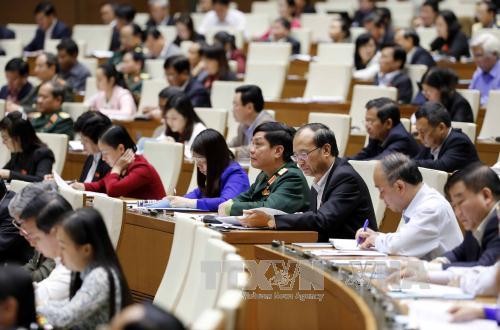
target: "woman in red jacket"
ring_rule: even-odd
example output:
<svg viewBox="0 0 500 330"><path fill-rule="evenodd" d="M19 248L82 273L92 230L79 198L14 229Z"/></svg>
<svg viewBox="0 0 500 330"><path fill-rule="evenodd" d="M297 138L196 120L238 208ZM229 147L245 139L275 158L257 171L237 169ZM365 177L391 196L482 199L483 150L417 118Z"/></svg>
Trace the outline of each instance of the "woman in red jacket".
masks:
<svg viewBox="0 0 500 330"><path fill-rule="evenodd" d="M109 128L101 137L98 142L98 146L102 154L103 160L111 167L111 171L103 178L99 181L87 183L73 183L72 187L79 190L102 192L107 194L112 197L126 197L140 199L162 199L166 194L160 178L157 172L151 164L141 155L135 155L136 147L134 142L131 138L126 129L118 125L114 125Z"/></svg>

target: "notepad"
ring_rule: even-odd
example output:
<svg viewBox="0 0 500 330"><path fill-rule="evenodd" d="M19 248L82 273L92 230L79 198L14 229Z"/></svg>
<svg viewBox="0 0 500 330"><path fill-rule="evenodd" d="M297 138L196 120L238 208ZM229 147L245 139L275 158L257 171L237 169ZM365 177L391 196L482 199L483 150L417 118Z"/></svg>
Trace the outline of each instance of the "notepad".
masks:
<svg viewBox="0 0 500 330"><path fill-rule="evenodd" d="M371 256L387 256L387 254L376 251L366 250L357 250L359 251L351 250L343 250L327 249L323 249L321 250L312 250L311 253L312 254L316 256Z"/></svg>
<svg viewBox="0 0 500 330"><path fill-rule="evenodd" d="M332 244L323 242L324 243L313 243L309 242L301 243L296 242L291 244L302 248L331 248L332 246Z"/></svg>
<svg viewBox="0 0 500 330"><path fill-rule="evenodd" d="M390 297L396 299L437 299L460 300L469 300L474 298L474 296L470 294L466 294L461 288L457 287L448 286L417 282L403 281L401 288L395 291L386 292Z"/></svg>
<svg viewBox="0 0 500 330"><path fill-rule="evenodd" d="M330 242L336 249L341 250L355 250L357 251L361 249L358 246L357 241L354 239L330 239Z"/></svg>

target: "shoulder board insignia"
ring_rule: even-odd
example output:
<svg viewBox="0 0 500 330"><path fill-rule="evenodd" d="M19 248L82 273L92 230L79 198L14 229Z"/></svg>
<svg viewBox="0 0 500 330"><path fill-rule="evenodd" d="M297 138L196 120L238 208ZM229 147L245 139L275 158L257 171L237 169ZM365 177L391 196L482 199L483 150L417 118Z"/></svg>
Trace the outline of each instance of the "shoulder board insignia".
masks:
<svg viewBox="0 0 500 330"><path fill-rule="evenodd" d="M280 176L281 176L285 174L287 171L288 173L288 168L283 168L276 173Z"/></svg>
<svg viewBox="0 0 500 330"><path fill-rule="evenodd" d="M63 120L64 119L70 118L70 115L68 113L64 112L60 112L59 114L59 118L60 116Z"/></svg>
<svg viewBox="0 0 500 330"><path fill-rule="evenodd" d="M150 79L150 75L147 73L141 73L140 75L140 79L143 80L145 80Z"/></svg>
<svg viewBox="0 0 500 330"><path fill-rule="evenodd" d="M55 123L56 122L58 118L58 114L56 113L52 115L51 115L49 120L51 123Z"/></svg>

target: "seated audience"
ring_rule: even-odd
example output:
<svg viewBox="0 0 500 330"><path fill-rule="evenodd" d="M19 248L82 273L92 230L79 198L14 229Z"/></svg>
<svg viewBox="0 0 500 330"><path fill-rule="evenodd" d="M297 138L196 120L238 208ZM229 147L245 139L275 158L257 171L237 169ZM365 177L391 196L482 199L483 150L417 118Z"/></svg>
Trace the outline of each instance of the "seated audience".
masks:
<svg viewBox="0 0 500 330"><path fill-rule="evenodd" d="M363 80L373 80L379 70L379 64L380 52L377 51L377 46L375 40L371 35L367 33L363 33L356 39L355 44L354 64L353 73L353 78Z"/></svg>
<svg viewBox="0 0 500 330"><path fill-rule="evenodd" d="M306 13L316 13L315 7L314 4L312 4L310 0L295 0L296 12L296 16L299 17L300 17L301 14Z"/></svg>
<svg viewBox="0 0 500 330"><path fill-rule="evenodd" d="M166 329L173 330L183 330L185 329L181 322L172 314L151 303L144 303L140 305L136 304L127 307L121 312L114 317L111 323L111 330L129 330L133 329L138 330L162 330Z"/></svg>
<svg viewBox="0 0 500 330"><path fill-rule="evenodd" d="M333 19L330 24L329 27L329 35L332 42L337 43L352 43L351 38L350 27L349 22L345 19L342 18L338 19Z"/></svg>
<svg viewBox="0 0 500 330"><path fill-rule="evenodd" d="M136 147L134 142L129 135L125 128L121 126L110 126L99 139L98 143L103 159L111 168L110 172L98 181L83 183L72 183L73 189L106 193L111 197L126 197L138 199L161 199L166 195L162 182L157 172L151 164L142 155L135 155Z"/></svg>
<svg viewBox="0 0 500 330"><path fill-rule="evenodd" d="M109 172L111 168L103 159L98 146L98 140L102 135L112 124L110 119L100 112L92 111L88 111L79 116L74 125L74 132L80 134L81 140L84 150L88 155L83 165L82 172L78 181L84 183L97 181L104 177Z"/></svg>
<svg viewBox="0 0 500 330"><path fill-rule="evenodd" d="M310 197L311 202L309 211L304 213L272 216L260 211L243 211L247 217L241 220L243 225L254 227L268 227L280 230L294 230L317 231L319 235L319 241L327 242L329 238L354 238L357 229L368 219L370 228L377 231L377 225L367 186L361 177L346 160L338 157L338 150L334 133L323 124L313 123L301 127L295 135L293 142L294 153L292 157L305 175L314 177Z"/></svg>
<svg viewBox="0 0 500 330"><path fill-rule="evenodd" d="M70 272L61 262L60 258L61 250L56 237L59 225L64 215L72 210L71 206L62 196L55 192L46 192L33 198L23 211L20 216L26 222L34 222L36 227L32 234L36 250L44 255L44 257L55 260L55 267L45 279L35 284L35 295L37 307L55 301L61 301L69 299L70 287L69 288L71 275Z"/></svg>
<svg viewBox="0 0 500 330"><path fill-rule="evenodd" d="M435 26L437 17L439 13L439 0L425 0L420 7L418 16L414 22L414 27L431 28Z"/></svg>
<svg viewBox="0 0 500 330"><path fill-rule="evenodd" d="M413 93L412 83L408 75L404 72L404 68L406 60L406 52L400 47L387 45L381 47L381 55L379 61L379 72L375 77L374 85L389 87L395 87L397 90L397 95L398 102L407 104L411 102Z"/></svg>
<svg viewBox="0 0 500 330"><path fill-rule="evenodd" d="M112 64L107 63L99 66L96 72L96 81L99 92L92 97L85 103L89 105L91 110L99 111L111 118L122 119L129 119L133 118L137 110L135 102L131 93L126 87L126 85L122 73L118 72Z"/></svg>
<svg viewBox="0 0 500 330"><path fill-rule="evenodd" d="M170 86L161 90L158 95L158 106L146 106L142 109L142 113L148 118L154 119L159 121L164 118L165 107L170 97L179 93L182 93L182 91L179 87ZM153 132L153 137L157 137L161 135L165 130L165 125L163 124L155 129L154 134Z"/></svg>
<svg viewBox="0 0 500 330"><path fill-rule="evenodd" d="M477 3L476 10L476 15L477 23L472 25L472 34L482 29L489 28L498 29L500 27L497 23L497 5L492 1L483 0Z"/></svg>
<svg viewBox="0 0 500 330"><path fill-rule="evenodd" d="M285 18L279 18L274 20L271 26L270 32L268 37L261 39L261 41L282 42L287 42L291 44L291 54L299 54L301 50L300 42L296 39L291 36L291 25L289 21Z"/></svg>
<svg viewBox="0 0 500 330"><path fill-rule="evenodd" d="M81 92L85 90L86 79L91 76L91 74L88 68L78 61L79 48L76 42L71 39L64 39L57 45L58 59L60 70L59 75L74 92Z"/></svg>
<svg viewBox="0 0 500 330"><path fill-rule="evenodd" d="M168 57L164 63L165 76L166 76L169 86L174 86L179 88L190 100L194 108L195 107L211 107L210 96L207 91L203 86L201 82L191 76L190 64L188 58L182 55Z"/></svg>
<svg viewBox="0 0 500 330"><path fill-rule="evenodd" d="M478 155L475 146L468 136L459 129L453 129L451 126L451 119L449 114L444 107L440 103L432 102L427 102L419 108L415 114L416 120L416 127L420 140L424 147L414 159L418 166L447 172L451 173L464 167L471 162L479 161Z"/></svg>
<svg viewBox="0 0 500 330"><path fill-rule="evenodd" d="M174 21L173 16L170 15L169 4L169 0L148 0L149 12L150 16L146 24L146 28L157 27L163 25L174 25Z"/></svg>
<svg viewBox="0 0 500 330"><path fill-rule="evenodd" d="M216 45L212 46L208 46L202 48L202 58L204 65L204 73L201 74L199 78L203 82L204 88L210 91L214 80L218 80L227 81L236 81L237 79L236 74L230 71L228 61L223 47Z"/></svg>
<svg viewBox="0 0 500 330"><path fill-rule="evenodd" d="M245 72L246 60L246 56L242 51L237 48L235 38L234 36L225 31L218 31L214 36L214 43L217 43L225 49L228 61L235 61L237 65L236 67L236 71L238 74L242 74Z"/></svg>
<svg viewBox="0 0 500 330"><path fill-rule="evenodd" d="M55 183L51 181L47 182L39 182L30 184L26 186L18 193L14 195L8 206L9 212L11 216L15 221L12 221L12 225L18 230L18 234L22 237L34 248L36 242L33 239L33 235L36 230L36 223L33 221L25 221L20 217L23 211L31 202L35 197L46 192L53 192L57 191L57 187ZM45 257L37 251L33 252L31 248L24 253L30 253L31 259L22 267L30 273L34 282L39 282L48 277L51 271L55 268L55 264L54 260Z"/></svg>
<svg viewBox="0 0 500 330"><path fill-rule="evenodd" d="M71 280L70 301L51 301L44 305L37 308L37 313L45 317L48 323L57 328L68 328L95 329L99 325L107 323L126 306L131 303L131 295L124 275L104 222L99 212L91 208L81 208L66 216L56 234L60 245L62 262L69 269L75 273Z"/></svg>
<svg viewBox="0 0 500 330"><path fill-rule="evenodd" d="M191 16L187 13L179 13L175 15L174 19L177 33L176 37L173 42L176 45L180 47L183 41L201 42L205 41L205 37L197 32L194 28L194 24Z"/></svg>
<svg viewBox="0 0 500 330"><path fill-rule="evenodd" d="M29 71L29 65L21 58L13 58L7 62L5 69L5 73L7 84L0 89L0 99L6 100L5 107L5 112L22 111L22 106L19 104L23 104L27 103L33 88L32 84L28 81Z"/></svg>
<svg viewBox="0 0 500 330"><path fill-rule="evenodd" d="M466 57L470 56L468 43L466 35L461 30L461 26L457 18L453 12L449 10L441 10L436 19L436 28L438 36L430 45L432 51L436 51L438 54L454 58L458 62L462 56Z"/></svg>
<svg viewBox="0 0 500 330"><path fill-rule="evenodd" d="M395 42L401 47L405 50L407 59L406 62L411 65L414 64L421 64L425 65L429 68L435 66L436 64L431 54L427 50L420 46L420 38L418 34L415 30L407 28L398 30L395 35Z"/></svg>
<svg viewBox="0 0 500 330"><path fill-rule="evenodd" d="M244 210L260 207L274 208L288 213L303 212L309 210L309 186L304 176L291 159L293 152L292 140L296 130L281 123L270 122L259 125L255 128L250 151L251 166L261 171L254 182L247 191L219 205L218 214L223 215L242 215Z"/></svg>
<svg viewBox="0 0 500 330"><path fill-rule="evenodd" d="M112 57L109 59L108 63L117 66L122 62L124 54L130 51L141 52L143 51L142 47L143 39L143 32L139 26L135 23L131 23L122 27L120 30L120 48L114 52Z"/></svg>
<svg viewBox="0 0 500 330"><path fill-rule="evenodd" d="M191 73L192 77L198 80L202 81L205 76L204 69L204 63L202 59L202 50L205 44L202 42L194 42L189 46L187 56L190 63Z"/></svg>
<svg viewBox="0 0 500 330"><path fill-rule="evenodd" d="M229 7L230 0L212 0L212 10L211 10L205 14L202 21L197 29L199 33L204 34L215 28L228 27L241 31L243 31L245 27L245 15L240 11Z"/></svg>
<svg viewBox="0 0 500 330"><path fill-rule="evenodd" d="M12 224L13 218L10 214L8 207L10 202L16 194L12 191L8 191L4 181L0 179L0 265L9 264L18 264L22 265L26 264L33 255L33 250L27 241L19 234L19 230Z"/></svg>
<svg viewBox="0 0 500 330"><path fill-rule="evenodd" d="M36 317L35 302L33 286L28 272L19 267L9 265L0 268L0 309L2 312L0 319L0 329L34 329L38 329Z"/></svg>
<svg viewBox="0 0 500 330"><path fill-rule="evenodd" d="M116 24L116 18L115 11L117 6L114 2L110 1L104 1L101 6L100 9L100 16L102 24L109 25L113 28Z"/></svg>
<svg viewBox="0 0 500 330"><path fill-rule="evenodd" d="M388 20L389 18L385 16L383 12L376 11L365 17L363 21L363 25L367 31L374 39L378 48L382 47L381 46L394 43L394 33L388 24Z"/></svg>
<svg viewBox="0 0 500 330"><path fill-rule="evenodd" d="M421 86L423 95L427 101L438 102L444 105L451 117L451 121L468 122L474 122L474 119L472 109L469 103L461 94L456 91L456 87L458 83L458 77L451 69L435 67L428 71L422 78Z"/></svg>
<svg viewBox="0 0 500 330"><path fill-rule="evenodd" d="M295 0L278 0L278 15L275 17L283 18L290 22L291 29L296 28L301 28L301 24L300 19L296 13L297 9ZM265 40L269 39L271 32L271 27L265 33L257 38L258 39ZM252 38L258 36L249 36Z"/></svg>
<svg viewBox="0 0 500 330"><path fill-rule="evenodd" d="M489 266L494 265L500 256L500 240L498 226L497 208L500 204L500 179L489 167L480 163L473 163L452 175L447 182L445 189L454 208L458 219L465 230L465 234L463 242L434 261L436 263L442 264L443 268L456 267Z"/></svg>
<svg viewBox="0 0 500 330"><path fill-rule="evenodd" d="M480 90L480 103L482 107L486 107L490 91L500 89L500 41L494 35L487 33L483 33L472 39L470 44L473 57L477 68L473 76L468 89Z"/></svg>
<svg viewBox="0 0 500 330"><path fill-rule="evenodd" d="M217 211L220 204L230 199L234 198L248 189L249 185L248 175L238 163L234 161L234 156L227 146L224 138L218 131L211 129L206 129L198 134L194 140L191 146L192 157L196 166L197 188L188 193L184 197L174 196L167 197L172 207L184 207L195 208L210 211Z"/></svg>
<svg viewBox="0 0 500 330"><path fill-rule="evenodd" d="M45 174L51 174L53 165L55 158L53 153L38 137L33 127L28 120L23 119L21 113L15 112L4 117L0 122L0 133L4 143L11 154L10 160L4 166L0 171L0 178L8 181L17 180L32 182L43 180Z"/></svg>
<svg viewBox="0 0 500 330"><path fill-rule="evenodd" d="M117 5L116 3L112 3L112 7L114 5L115 23L113 27L112 38L110 46L110 50L115 52L119 50L121 46L120 33L122 28L133 23L136 13L136 11L134 7L128 4L121 4Z"/></svg>
<svg viewBox="0 0 500 330"><path fill-rule="evenodd" d="M380 197L391 210L398 213L402 212L404 223L396 233L382 233L367 229L360 228L356 234L356 239L361 242L360 247L366 249L374 248L378 251L393 255L401 255L421 258L429 260L438 256L458 245L464 239L461 232L451 206L440 193L423 182L422 176L416 164L403 154L395 153L382 158L376 165L374 175L374 182L380 193Z"/></svg>
<svg viewBox="0 0 500 330"><path fill-rule="evenodd" d="M126 53L125 52L122 63L121 70L124 76L124 79L127 89L131 92L133 97L136 104L138 104L141 96L143 81L149 79L149 75L144 72L145 60L144 54L141 52L130 51Z"/></svg>
<svg viewBox="0 0 500 330"><path fill-rule="evenodd" d="M350 158L356 160L364 160L379 159L384 157L389 154L397 152L405 154L412 158L419 153L419 147L417 143L400 121L400 111L396 102L385 97L370 100L366 105L365 124L369 139L368 145L363 148L359 153Z"/></svg>
<svg viewBox="0 0 500 330"><path fill-rule="evenodd" d="M37 112L32 113L31 118L31 123L36 132L66 134L71 141L74 136L73 125L73 121L69 114L62 111L62 105L64 98L64 87L56 82L49 81L42 84L38 91L37 106Z"/></svg>
<svg viewBox="0 0 500 330"><path fill-rule="evenodd" d="M24 50L32 52L42 50L44 49L45 41L47 39L62 39L71 37L71 31L63 22L58 20L56 14L56 10L53 4L48 1L42 1L35 7L34 14L36 23L38 26L34 37L29 44L24 47Z"/></svg>
<svg viewBox="0 0 500 330"><path fill-rule="evenodd" d="M166 40L160 31L153 27L146 30L146 35L145 46L148 52L148 58L157 59L166 59L172 56L182 54L182 52L178 45L177 45L170 40Z"/></svg>
<svg viewBox="0 0 500 330"><path fill-rule="evenodd" d="M360 27L363 26L364 19L371 14L375 12L376 8L375 0L358 0L359 7L355 12L352 21L352 26L356 27Z"/></svg>
<svg viewBox="0 0 500 330"><path fill-rule="evenodd" d="M267 112L263 111L264 101L261 89L255 85L244 85L236 88L233 101L233 114L234 118L239 124L237 131L237 135L228 143L229 147L234 149L237 160L249 159L249 151L255 128L265 122L275 122L274 118Z"/></svg>

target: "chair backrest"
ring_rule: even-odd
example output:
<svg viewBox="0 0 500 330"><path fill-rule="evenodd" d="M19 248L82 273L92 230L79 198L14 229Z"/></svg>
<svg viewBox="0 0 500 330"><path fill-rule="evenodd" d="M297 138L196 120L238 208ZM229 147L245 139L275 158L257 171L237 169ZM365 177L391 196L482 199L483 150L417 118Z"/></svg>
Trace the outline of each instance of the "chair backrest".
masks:
<svg viewBox="0 0 500 330"><path fill-rule="evenodd" d="M500 90L491 90L489 94L488 103L487 103L485 116L479 136L479 138L487 138L496 137L500 136L500 133L497 126L500 121L500 111L498 111L500 104Z"/></svg>
<svg viewBox="0 0 500 330"><path fill-rule="evenodd" d="M472 109L474 122L476 122L477 119L480 106L480 92L479 90L467 89L457 89L457 92L461 94L469 103Z"/></svg>
<svg viewBox="0 0 500 330"><path fill-rule="evenodd" d="M293 28L291 31L291 36L300 42L300 54L309 54L310 52L311 41L312 37L312 33L310 29L306 28Z"/></svg>
<svg viewBox="0 0 500 330"><path fill-rule="evenodd" d="M330 12L345 12L351 16L353 15L357 4L355 2L349 1L341 1L329 0L331 1L321 2L316 2L315 5L316 12L319 14L327 14Z"/></svg>
<svg viewBox="0 0 500 330"><path fill-rule="evenodd" d="M211 93L211 104L213 108L227 109L230 114L233 108L233 99L235 92L236 88L243 85L243 82L237 81L223 81L217 80L213 82Z"/></svg>
<svg viewBox="0 0 500 330"><path fill-rule="evenodd" d="M201 222L193 220L189 215L181 213L174 213L175 227L174 235L170 255L166 269L159 287L154 298L154 303L165 309L170 310L175 306L180 298L187 276L191 259L192 258L196 229L204 225Z"/></svg>
<svg viewBox="0 0 500 330"><path fill-rule="evenodd" d="M84 102L88 102L94 95L98 93L98 91L97 84L95 76L90 76L92 77L87 77L85 87Z"/></svg>
<svg viewBox="0 0 500 330"><path fill-rule="evenodd" d="M194 42L190 40L186 40L181 42L180 47L182 54L185 54L183 55L187 56L189 52L189 49Z"/></svg>
<svg viewBox="0 0 500 330"><path fill-rule="evenodd" d="M415 13L415 7L414 3L410 1L406 2L388 1L384 3L384 7L385 7L391 11L393 19L392 20L393 26L399 28L405 28L411 25L411 21Z"/></svg>
<svg viewBox="0 0 500 330"><path fill-rule="evenodd" d="M24 181L18 180L11 180L9 189L17 194L18 193L26 186L30 184L31 182Z"/></svg>
<svg viewBox="0 0 500 330"><path fill-rule="evenodd" d="M146 22L148 21L150 16L149 13L145 12L139 12L134 16L134 20L133 22L143 28L146 26Z"/></svg>
<svg viewBox="0 0 500 330"><path fill-rule="evenodd" d="M329 26L334 16L326 14L307 14L305 13L301 15L301 24L303 28L309 28L312 32L312 38L313 42L329 41L330 39L328 32L329 30Z"/></svg>
<svg viewBox="0 0 500 330"><path fill-rule="evenodd" d="M62 109L63 111L68 113L75 123L79 116L80 116L85 112L89 110L90 108L87 104L79 102L64 102L62 105Z"/></svg>
<svg viewBox="0 0 500 330"><path fill-rule="evenodd" d="M405 128L408 132L411 132L411 120L408 118L400 118L400 121L401 123Z"/></svg>
<svg viewBox="0 0 500 330"><path fill-rule="evenodd" d="M363 179L368 188L370 195L376 218L377 224L380 225L384 216L386 206L383 200L379 198L379 194L378 190L375 186L374 182L373 177L375 166L377 162L372 160L373 161L364 161L350 160L349 162L358 173Z"/></svg>
<svg viewBox="0 0 500 330"><path fill-rule="evenodd" d="M36 25L38 24L23 24L13 23L15 24L9 23L11 24L7 24L7 28L8 28L14 31L16 35L16 39L20 39L23 45L28 45L35 35L36 30L38 26Z"/></svg>
<svg viewBox="0 0 500 330"><path fill-rule="evenodd" d="M7 147L2 143L0 143L0 168L3 168L8 161L10 160L11 154Z"/></svg>
<svg viewBox="0 0 500 330"><path fill-rule="evenodd" d="M450 125L454 128L460 128L464 134L466 134L472 142L473 143L475 143L477 126L475 123L459 122L452 121Z"/></svg>
<svg viewBox="0 0 500 330"><path fill-rule="evenodd" d="M397 89L394 87L383 87L379 86L359 85L355 85L353 92L351 105L350 109L351 121L352 128L360 131L361 132L365 132L364 119L366 110L365 106L367 102L373 99L381 97L387 97L395 101L397 97Z"/></svg>
<svg viewBox="0 0 500 330"><path fill-rule="evenodd" d="M94 24L77 24L73 26L73 32L72 36L74 40L86 40L86 54L90 54L95 51L99 51L108 50L111 42L112 34L112 27L106 24L100 24L102 25Z"/></svg>
<svg viewBox="0 0 500 330"><path fill-rule="evenodd" d="M309 114L308 123L322 123L329 127L333 131L335 135L340 157L344 156L347 146L350 133L350 123L351 119L349 115L342 114L328 113L319 113L311 112Z"/></svg>
<svg viewBox="0 0 500 330"><path fill-rule="evenodd" d="M192 330L221 330L228 329L225 326L225 320L223 311L216 309L209 309L202 312L195 320L190 328Z"/></svg>
<svg viewBox="0 0 500 330"><path fill-rule="evenodd" d="M5 52L6 56L10 58L14 57L18 57L22 56L23 50L22 40L18 38L19 39L6 39L0 40L0 45L3 49Z"/></svg>
<svg viewBox="0 0 500 330"><path fill-rule="evenodd" d="M362 34L367 32L367 30L363 27L351 27L350 29L351 39L353 42Z"/></svg>
<svg viewBox="0 0 500 330"><path fill-rule="evenodd" d="M215 34L218 32L222 31L226 31L227 32L235 37L235 41L236 47L241 50L244 46L244 40L243 31L237 29L229 26L213 26L215 27L210 27L208 31L204 34L206 39L206 43L213 44Z"/></svg>
<svg viewBox="0 0 500 330"><path fill-rule="evenodd" d="M120 235L126 207L125 203L123 200L111 197L104 195L95 195L93 198L93 208L97 210L101 213L110 237L112 243L115 248L115 250L118 245Z"/></svg>
<svg viewBox="0 0 500 330"><path fill-rule="evenodd" d="M425 49L430 50L430 45L432 42L437 36L437 31L435 27L427 27L429 28L423 27L419 27L415 30L419 36L420 40L420 45Z"/></svg>
<svg viewBox="0 0 500 330"><path fill-rule="evenodd" d="M352 75L352 66L348 65L341 65L326 63L311 63L309 67L309 74L303 97L306 98L311 98L320 100L331 99L339 102L343 102L346 100L350 87ZM335 80L331 78L335 76Z"/></svg>
<svg viewBox="0 0 500 330"><path fill-rule="evenodd" d="M431 169L420 167L419 168L419 169L422 175L423 179L424 182L429 186L435 189L445 197L444 188L448 178L448 174L447 172Z"/></svg>
<svg viewBox="0 0 500 330"><path fill-rule="evenodd" d="M157 171L161 179L164 188L167 194L172 194L177 184L181 170L184 156L183 150L184 146L182 143L174 143L162 142L146 141L144 147L144 156Z"/></svg>
<svg viewBox="0 0 500 330"><path fill-rule="evenodd" d="M90 71L91 76L95 77L98 66L98 62L97 58L90 58L86 57L78 60Z"/></svg>
<svg viewBox="0 0 500 330"><path fill-rule="evenodd" d="M318 45L316 58L318 63L324 63L346 65L354 66L354 51L355 47L354 43L320 43Z"/></svg>
<svg viewBox="0 0 500 330"><path fill-rule="evenodd" d="M251 42L248 47L247 64L278 63L288 65L289 59L291 53L292 47L290 43L284 42Z"/></svg>
<svg viewBox="0 0 500 330"><path fill-rule="evenodd" d="M251 6L251 13L259 13L268 15L272 15L279 12L279 8L278 3L277 1L252 1Z"/></svg>
<svg viewBox="0 0 500 330"><path fill-rule="evenodd" d="M251 38L258 38L268 31L270 23L270 16L269 12L254 12L250 13L245 13L245 26L246 34ZM251 3L255 4L256 2Z"/></svg>
<svg viewBox="0 0 500 330"><path fill-rule="evenodd" d="M0 121L5 115L5 100L1 99L0 102Z"/></svg>
<svg viewBox="0 0 500 330"><path fill-rule="evenodd" d="M44 43L44 50L45 52L49 52L55 54L57 54L57 46L61 41L61 39L46 39Z"/></svg>
<svg viewBox="0 0 500 330"><path fill-rule="evenodd" d="M142 111L146 106L158 106L159 102L158 94L166 87L168 87L168 82L164 79L154 79L150 80L144 80L141 92L140 100L138 108L140 114Z"/></svg>
<svg viewBox="0 0 500 330"><path fill-rule="evenodd" d="M37 136L53 151L55 158L55 162L53 166L53 170L57 171L61 175L64 168L68 146L68 137L66 134L46 133L37 133Z"/></svg>
<svg viewBox="0 0 500 330"><path fill-rule="evenodd" d="M151 79L166 79L163 67L163 65L165 61L162 59L146 59L145 64L145 72L148 73Z"/></svg>
<svg viewBox="0 0 500 330"><path fill-rule="evenodd" d="M426 73L427 69L428 69L426 65L422 64L408 64L406 67L408 75L412 83L413 91L412 99L413 98L414 98L418 92L419 91L418 84L421 80L422 76Z"/></svg>
<svg viewBox="0 0 500 330"><path fill-rule="evenodd" d="M197 166L195 165L194 164L192 174L187 192L189 192L198 187L197 180Z"/></svg>
<svg viewBox="0 0 500 330"><path fill-rule="evenodd" d="M85 196L83 192L81 191L70 188L59 187L59 192L71 205L74 210L84 207L85 200Z"/></svg>
<svg viewBox="0 0 500 330"><path fill-rule="evenodd" d="M480 28L475 31L473 31L473 37L486 33L490 34L494 36L499 40L500 40L500 30L497 28Z"/></svg>
<svg viewBox="0 0 500 330"><path fill-rule="evenodd" d="M6 56L0 56L0 69L5 68L5 66L7 63L11 58L12 57ZM6 77L3 71L2 73L1 71L0 76L0 84L1 86L6 85L7 81L6 82Z"/></svg>
<svg viewBox="0 0 500 330"><path fill-rule="evenodd" d="M247 63L245 78L244 80L245 84L254 84L259 86L262 90L263 95L266 100L279 99L281 96L287 73L287 64L281 64L277 63L269 64L265 64Z"/></svg>
<svg viewBox="0 0 500 330"><path fill-rule="evenodd" d="M161 33L165 39L166 43L172 43L175 39L177 35L177 30L175 25L160 25L156 27Z"/></svg>
<svg viewBox="0 0 500 330"><path fill-rule="evenodd" d="M225 135L226 125L228 114L227 110L225 109L205 108L197 107L193 109L204 123L207 128L211 128L216 130L224 136Z"/></svg>
<svg viewBox="0 0 500 330"><path fill-rule="evenodd" d="M252 164L249 164L248 172L248 176L250 185L254 183L257 177L261 171L261 170L255 168L250 165Z"/></svg>
<svg viewBox="0 0 500 330"><path fill-rule="evenodd" d="M243 294L241 290L228 290L222 294L217 303L217 308L223 312L225 317L225 329L238 329L240 324L239 318L239 314L241 314L242 307L244 302Z"/></svg>

